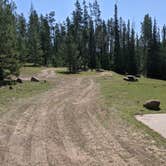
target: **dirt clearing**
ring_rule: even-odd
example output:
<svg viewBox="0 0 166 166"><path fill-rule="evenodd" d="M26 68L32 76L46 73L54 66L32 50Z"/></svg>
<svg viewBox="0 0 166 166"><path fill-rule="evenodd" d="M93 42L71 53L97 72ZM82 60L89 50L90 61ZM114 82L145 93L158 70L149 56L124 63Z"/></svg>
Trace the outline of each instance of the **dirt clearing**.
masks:
<svg viewBox="0 0 166 166"><path fill-rule="evenodd" d="M32 75L28 74L30 75L28 76L21 75L20 77L22 80L27 81L31 80L31 77L34 76L40 79L44 80L51 79L55 79L56 75L55 70L55 68L49 68L45 69L42 69L39 73L39 71L34 74L30 74Z"/></svg>
<svg viewBox="0 0 166 166"><path fill-rule="evenodd" d="M104 110L101 108L99 100L100 95L99 88L95 80L95 77L83 76L56 76L56 80L59 82L56 88L44 93L25 100L21 100L11 106L8 112L3 113L0 117L0 165L5 166L139 166L143 165L148 166L164 165L165 163L164 152L160 153L160 151L149 149L140 138L136 140L129 136L128 129L121 125L113 118L110 124L110 129L105 129L97 116L102 116ZM42 74L47 76L47 74L53 72L47 71Z"/></svg>

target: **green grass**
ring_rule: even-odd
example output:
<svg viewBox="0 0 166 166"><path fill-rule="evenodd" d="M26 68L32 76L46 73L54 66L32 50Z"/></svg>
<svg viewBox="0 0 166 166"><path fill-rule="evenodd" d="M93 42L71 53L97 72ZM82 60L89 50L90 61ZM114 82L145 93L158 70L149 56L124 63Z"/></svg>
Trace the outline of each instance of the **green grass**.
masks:
<svg viewBox="0 0 166 166"><path fill-rule="evenodd" d="M43 81L38 83L28 81L24 81L24 83L22 84L16 83L18 84L11 86L14 88L11 90L9 90L9 86L6 86L0 87L0 111L4 110L6 108L12 103L17 100L21 98L25 98L30 97L35 95L46 91L55 86L54 83L55 82L48 82L44 83ZM26 77L30 76L29 77L39 73L45 68L43 67L23 67L20 72L22 76Z"/></svg>
<svg viewBox="0 0 166 166"><path fill-rule="evenodd" d="M157 80L144 78L140 78L138 83L136 82L130 83L123 80L123 76L113 73L113 75L112 79L107 79L107 77L103 77L98 80L99 81L101 86L101 90L105 100L104 100L106 105L113 110L117 110L116 113L129 124L138 129L138 128L141 129L147 133L152 137L156 139L158 143L166 143L166 142L161 136L150 129L135 119L135 115L142 114L162 113L166 113L166 81ZM159 111L152 111L148 110L143 107L144 102L150 99L157 99L161 101L161 110Z"/></svg>
<svg viewBox="0 0 166 166"><path fill-rule="evenodd" d="M41 70L45 69L45 67L22 67L20 71L21 75L29 77L27 76L31 76L30 77L39 73L40 73Z"/></svg>
<svg viewBox="0 0 166 166"><path fill-rule="evenodd" d="M98 74L95 70L93 71L88 70L90 71L84 71L79 73L78 75L83 76L93 76L97 74Z"/></svg>
<svg viewBox="0 0 166 166"><path fill-rule="evenodd" d="M44 82L36 83L26 82L23 84L18 84L13 86L13 90L9 90L9 87L7 86L0 88L0 111L1 111L5 108L7 107L16 100L22 98L30 97L32 96L43 92L46 91L51 88L51 84L49 83L42 83Z"/></svg>

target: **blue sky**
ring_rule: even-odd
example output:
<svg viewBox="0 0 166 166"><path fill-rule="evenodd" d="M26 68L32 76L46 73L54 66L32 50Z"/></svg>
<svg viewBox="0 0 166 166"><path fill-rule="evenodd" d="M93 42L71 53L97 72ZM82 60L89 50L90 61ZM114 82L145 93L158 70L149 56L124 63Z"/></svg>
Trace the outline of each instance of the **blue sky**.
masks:
<svg viewBox="0 0 166 166"><path fill-rule="evenodd" d="M138 30L140 26L140 22L142 21L145 14L148 13L153 17L157 19L158 24L160 27L165 24L166 24L166 9L165 11L166 5L166 0L119 0L118 2L119 12L119 16L122 16L125 20L129 19L135 23L135 26L137 30ZM28 17L31 4L31 2L33 3L34 7L38 12L43 14L48 13L51 11L55 11L56 13L56 18L57 22L61 22L64 21L67 16L69 16L74 8L74 4L75 0L15 0L17 6L17 10L20 14L22 12L27 17ZM102 18L107 19L113 16L114 12L114 5L117 0L98 0L99 3L102 11ZM93 0L87 0L87 2L89 1L93 2Z"/></svg>

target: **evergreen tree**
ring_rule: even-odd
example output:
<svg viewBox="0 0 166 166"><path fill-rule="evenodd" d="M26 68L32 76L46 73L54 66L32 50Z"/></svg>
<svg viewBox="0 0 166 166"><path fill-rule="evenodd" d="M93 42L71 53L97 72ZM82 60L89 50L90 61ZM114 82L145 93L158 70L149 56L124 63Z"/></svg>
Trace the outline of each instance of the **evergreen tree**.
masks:
<svg viewBox="0 0 166 166"><path fill-rule="evenodd" d="M42 60L43 58L43 63L41 63L45 66L48 66L51 62L51 56L50 58L51 54L51 36L50 32L51 32L49 24L48 16L45 17L41 16L40 21L40 34L41 46L43 54Z"/></svg>
<svg viewBox="0 0 166 166"><path fill-rule="evenodd" d="M129 47L129 57L128 62L129 66L128 67L128 71L126 71L130 74L134 74L133 75L137 74L137 64L136 59L135 44L135 32L133 28L132 27L131 33L131 37Z"/></svg>
<svg viewBox="0 0 166 166"><path fill-rule="evenodd" d="M83 3L83 25L82 40L82 54L83 68L85 71L88 67L89 61L90 60L89 57L89 42L88 44L89 38L89 25L88 27L89 19L88 8L86 4L86 1L84 0Z"/></svg>
<svg viewBox="0 0 166 166"><path fill-rule="evenodd" d="M153 78L160 78L160 63L159 48L159 44L157 38L157 24L155 19L154 21L153 30L152 39L150 43L149 49L148 50L147 65L147 76Z"/></svg>
<svg viewBox="0 0 166 166"><path fill-rule="evenodd" d="M102 35L101 42L102 40L101 55L101 67L104 69L109 70L111 65L110 64L110 58L109 49L109 45L108 41L109 41L108 35L107 28L105 21L103 21L102 26Z"/></svg>
<svg viewBox="0 0 166 166"><path fill-rule="evenodd" d="M96 64L96 68L98 71L101 67L101 63L102 51L102 25L101 14L100 7L97 0L95 0L93 4L93 8L92 15L94 16L95 28L95 56Z"/></svg>
<svg viewBox="0 0 166 166"><path fill-rule="evenodd" d="M118 9L116 4L115 5L114 23L114 34L115 32L114 36L115 34L114 45L114 54L113 56L114 60L113 58L114 63L113 61L114 65L114 70L119 73L123 73L122 69L121 65L122 67L122 64L120 52L120 47L119 32L119 28L118 13Z"/></svg>
<svg viewBox="0 0 166 166"><path fill-rule="evenodd" d="M143 46L143 53L142 60L143 66L142 70L144 75L146 76L147 74L147 64L148 54L148 50L150 47L152 40L152 21L151 17L147 14L146 16L145 14L144 20L141 26L142 34L141 33L141 38Z"/></svg>
<svg viewBox="0 0 166 166"><path fill-rule="evenodd" d="M83 53L82 44L82 28L83 18L82 16L83 14L81 6L78 0L76 0L75 7L75 11L73 11L72 18L72 24L68 26L72 26L70 27L70 31L67 37L67 42L69 46L67 46L67 50L71 53L71 60L69 62L69 71L73 73L77 73L82 66L82 51Z"/></svg>
<svg viewBox="0 0 166 166"><path fill-rule="evenodd" d="M140 45L140 41L138 35L136 35L136 47L135 45L136 49L135 47L136 51L135 49L136 58L137 66L137 71L139 75L141 72L141 59L142 49Z"/></svg>
<svg viewBox="0 0 166 166"><path fill-rule="evenodd" d="M38 15L36 11L36 10L33 9L33 7L31 7L29 20L28 29L28 56L29 56L28 58L29 62L34 63L34 65L41 65L43 61L43 55L40 37L40 25Z"/></svg>
<svg viewBox="0 0 166 166"><path fill-rule="evenodd" d="M127 50L128 52L127 45L127 38L128 40L127 35L127 28L125 22L123 22L123 28L122 32L123 30L122 35L122 47L121 51L122 49L123 59L123 70L125 74L127 71Z"/></svg>
<svg viewBox="0 0 166 166"><path fill-rule="evenodd" d="M89 23L89 51L90 59L89 66L91 70L95 69L96 67L96 62L95 47L95 39L94 28L94 24L92 18L90 18Z"/></svg>
<svg viewBox="0 0 166 166"><path fill-rule="evenodd" d="M7 77L12 74L17 75L19 74L19 64L17 50L17 45L16 26L15 5L13 2L9 3L11 2L1 0L0 3L0 43L1 41L0 48L0 81L2 81Z"/></svg>
<svg viewBox="0 0 166 166"><path fill-rule="evenodd" d="M20 62L25 63L27 59L27 26L25 18L23 14L19 15L18 14L17 21L17 45L18 51Z"/></svg>
<svg viewBox="0 0 166 166"><path fill-rule="evenodd" d="M76 44L73 34L75 26L71 23L69 19L67 19L67 32L64 48L64 53L68 55L66 55L67 65L70 73L77 73L79 68L80 59L78 58L80 58L78 48L77 42Z"/></svg>
<svg viewBox="0 0 166 166"><path fill-rule="evenodd" d="M101 13L99 4L97 0L89 4L89 9L85 0L83 0L82 7L79 0L75 1L75 9L72 14L71 18L67 17L66 22L55 24L55 12L51 12L39 18L37 12L31 7L29 19L27 24L23 14L17 15L15 11L15 5L13 2L0 0L0 80L2 81L8 76L13 74L18 75L19 63L31 62L35 65L42 65L47 66L52 65L57 67L60 66L68 66L69 72L76 73L81 70L94 69L98 70L102 68L108 70L112 69L117 72L122 74L126 73L131 74L143 73L144 75L149 77L166 79L166 27L164 24L162 31L162 41L160 38L160 30L157 26L156 20L152 24L152 19L147 13L141 25L141 33L140 37L136 36L134 27L131 28L130 21L126 24L122 17L118 18L118 9L116 4L114 17L106 21L101 19Z"/></svg>
<svg viewBox="0 0 166 166"><path fill-rule="evenodd" d="M115 39L114 33L115 35L114 30L114 22L112 18L109 20L108 19L107 28L108 42L108 49L110 56L110 60L111 60L110 65L111 69L113 66L113 61L114 47L114 37Z"/></svg>
<svg viewBox="0 0 166 166"><path fill-rule="evenodd" d="M162 31L162 41L163 47L166 47L166 25L164 25Z"/></svg>
<svg viewBox="0 0 166 166"><path fill-rule="evenodd" d="M59 62L58 58L59 60L59 53L62 57L62 55L61 55L59 50L61 49L61 39L60 28L58 24L56 24L54 30L55 30L54 41L54 45L53 50L54 54L53 59L53 66L57 67L58 65L59 67L59 63L57 62Z"/></svg>

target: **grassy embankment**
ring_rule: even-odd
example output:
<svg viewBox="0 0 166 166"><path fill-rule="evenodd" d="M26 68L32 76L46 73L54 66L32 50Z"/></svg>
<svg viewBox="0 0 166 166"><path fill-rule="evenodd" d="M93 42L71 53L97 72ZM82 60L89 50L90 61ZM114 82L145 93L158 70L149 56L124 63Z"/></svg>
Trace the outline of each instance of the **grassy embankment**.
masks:
<svg viewBox="0 0 166 166"><path fill-rule="evenodd" d="M4 111L9 105L18 99L23 98L30 97L37 94L41 93L48 90L52 87L52 84L48 82L46 83L43 82L35 83L28 81L24 81L24 83L22 84L16 83L18 84L11 86L14 88L11 90L9 90L9 86L0 87L0 111ZM39 73L44 68L40 67L25 67L21 69L21 75L26 77L30 77Z"/></svg>
<svg viewBox="0 0 166 166"><path fill-rule="evenodd" d="M135 130L139 129L149 136L155 139L157 143L166 145L166 140L164 139L158 134L150 129L146 126L139 122L135 119L135 115L144 114L162 113L166 113L166 81L151 79L144 78L140 78L138 82L136 82L130 83L123 80L123 76L113 73L113 75L111 79L107 77L102 77L98 79L99 82L101 86L101 90L104 100L105 105L106 103L106 107L111 108L115 113L117 115L129 125L133 127ZM161 110L159 111L151 111L144 108L143 105L144 102L150 99L157 99L161 101ZM105 120L104 124L109 126L109 114L109 110L106 118L105 116Z"/></svg>

